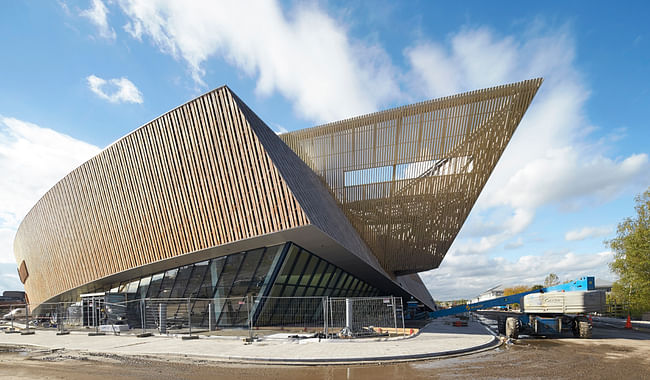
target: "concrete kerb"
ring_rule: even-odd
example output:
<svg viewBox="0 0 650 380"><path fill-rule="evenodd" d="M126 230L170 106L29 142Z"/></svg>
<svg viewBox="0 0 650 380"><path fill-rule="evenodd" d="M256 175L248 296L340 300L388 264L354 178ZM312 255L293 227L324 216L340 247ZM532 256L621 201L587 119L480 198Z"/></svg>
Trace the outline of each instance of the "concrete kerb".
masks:
<svg viewBox="0 0 650 380"><path fill-rule="evenodd" d="M285 365L316 366L314 365L354 365L407 362L458 357L490 350L499 347L503 342L494 336L492 341L479 346L469 348L439 352L420 354L373 357L345 358L322 358L289 360L285 359L267 358L248 358L236 356L229 356L225 361L232 363L248 364Z"/></svg>
<svg viewBox="0 0 650 380"><path fill-rule="evenodd" d="M62 347L58 348L53 348L32 344L18 344L14 345L0 344L0 346L25 347L38 349L37 353L72 352L81 352L91 354L100 354L113 357L131 358L143 360L158 361L196 360L204 363L209 362L223 364L237 364L285 366L351 365L360 365L394 363L399 363L451 358L474 354L495 349L504 343L494 336L491 342L478 346L469 348L424 354L389 356L373 357L343 358L295 359L261 358L257 358L237 356L217 356L177 354L132 354L117 352L106 352L86 350L70 350Z"/></svg>
<svg viewBox="0 0 650 380"><path fill-rule="evenodd" d="M448 358L472 354L493 349L501 345L502 341L484 325L478 324L476 328L480 327L490 333L491 339L487 342L473 346L434 352L423 352L422 348L423 342L419 342L420 347L419 352L412 354L403 351L395 355L385 355L377 356L377 352L368 352L369 356L358 355L360 352L350 352L350 357L309 357L305 358L289 357L280 358L276 357L268 357L268 353L258 352L258 355L245 356L241 355L222 355L216 354L206 355L190 350L186 353L177 351L168 353L164 352L133 352L125 351L118 346L114 346L107 350L88 348L76 348L73 344L71 348L54 347L29 343L22 344L14 341L13 343L0 342L0 345L8 345L28 347L38 347L48 352L63 351L105 355L116 355L121 357L138 358L149 360L195 360L203 363L205 362L262 365L291 365L304 366L327 365L360 365L405 362ZM201 340L223 339L232 340L240 338L234 337L225 337L201 336ZM430 341L433 348L437 338L433 336L423 338ZM409 341L423 333L419 333L407 338L401 338L402 341ZM368 341L362 343L372 345L376 343L382 344L382 341ZM153 336L154 340L169 338L165 336ZM332 342L337 345L347 343L341 342ZM442 332L443 336L448 334L451 329L446 332ZM122 347L134 345L129 343ZM182 337L170 337L173 339ZM360 343L356 342L346 341L352 343ZM463 328L457 331L461 332Z"/></svg>

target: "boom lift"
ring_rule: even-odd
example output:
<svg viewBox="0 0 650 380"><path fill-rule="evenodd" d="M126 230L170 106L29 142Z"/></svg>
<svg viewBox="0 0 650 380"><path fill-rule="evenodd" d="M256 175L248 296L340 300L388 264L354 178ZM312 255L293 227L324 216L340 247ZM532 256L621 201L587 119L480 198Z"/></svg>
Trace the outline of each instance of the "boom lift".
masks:
<svg viewBox="0 0 650 380"><path fill-rule="evenodd" d="M499 332L507 337L515 339L521 334L534 335L550 335L559 334L570 329L574 336L582 338L591 338L592 323L586 314L601 311L605 301L605 293L600 291L595 291L595 282L594 277L583 277L578 280L558 285L483 301L434 311L428 314L431 318L435 318L453 315L516 303L520 303L520 312L496 312Z"/></svg>

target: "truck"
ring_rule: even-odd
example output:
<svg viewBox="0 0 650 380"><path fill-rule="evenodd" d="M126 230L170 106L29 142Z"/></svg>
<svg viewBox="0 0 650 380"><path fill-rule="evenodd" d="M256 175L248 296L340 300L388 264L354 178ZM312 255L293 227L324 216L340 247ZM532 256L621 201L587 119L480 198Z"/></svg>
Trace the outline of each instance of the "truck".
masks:
<svg viewBox="0 0 650 380"><path fill-rule="evenodd" d="M4 321L5 320L9 320L18 319L24 317L26 314L26 309L24 308L15 308L8 313L3 316Z"/></svg>
<svg viewBox="0 0 650 380"><path fill-rule="evenodd" d="M436 318L481 310L483 314L487 314L491 319L497 319L498 333L514 340L521 334L532 335L558 335L569 330L575 337L584 338L590 338L592 334L592 324L588 313L601 312L605 304L605 292L595 290L595 278L587 276L577 280L558 285L458 306L446 309L440 309L430 313L430 318ZM520 312L486 311L485 309L504 306L518 302L520 306Z"/></svg>

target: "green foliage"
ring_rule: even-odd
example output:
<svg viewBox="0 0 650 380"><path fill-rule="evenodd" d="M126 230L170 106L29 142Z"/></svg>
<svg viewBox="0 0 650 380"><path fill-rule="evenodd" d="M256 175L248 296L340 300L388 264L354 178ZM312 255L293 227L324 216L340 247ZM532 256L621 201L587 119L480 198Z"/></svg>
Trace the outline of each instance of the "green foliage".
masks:
<svg viewBox="0 0 650 380"><path fill-rule="evenodd" d="M519 285L517 286L509 287L504 289L504 296L506 296L520 293L525 292L532 290L527 286L523 285Z"/></svg>
<svg viewBox="0 0 650 380"><path fill-rule="evenodd" d="M554 273L549 273L551 274L547 275L544 281L544 287L549 287L557 285L561 284L560 283L559 277Z"/></svg>
<svg viewBox="0 0 650 380"><path fill-rule="evenodd" d="M544 287L544 285L538 284L533 286L530 288L531 292L532 290L536 290L543 289Z"/></svg>
<svg viewBox="0 0 650 380"><path fill-rule="evenodd" d="M502 295L506 296L525 292L532 290L532 289L527 286L523 285L519 285L517 286L509 287L504 289L504 294ZM509 305L514 308L518 308L520 307L519 303L514 303Z"/></svg>
<svg viewBox="0 0 650 380"><path fill-rule="evenodd" d="M613 284L612 291L614 298L620 303L629 303L631 312L636 315L650 310L650 188L635 198L635 204L636 216L624 220L618 225L616 238L606 242L614 252L614 261L610 263L610 267L614 273L618 274L620 279Z"/></svg>

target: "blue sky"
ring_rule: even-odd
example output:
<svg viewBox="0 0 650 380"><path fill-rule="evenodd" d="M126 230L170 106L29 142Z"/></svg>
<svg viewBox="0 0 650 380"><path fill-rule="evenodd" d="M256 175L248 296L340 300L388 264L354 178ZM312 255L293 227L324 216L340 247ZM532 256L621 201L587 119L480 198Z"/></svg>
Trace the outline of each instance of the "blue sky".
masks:
<svg viewBox="0 0 650 380"><path fill-rule="evenodd" d="M614 280L606 265L613 257L602 241L613 236L617 222L633 213L633 196L649 187L650 33L647 3L567 2L524 3L518 2L393 2L371 1L353 4L343 1L232 3L122 0L96 1L4 2L0 6L0 169L0 290L19 288L12 251L14 232L31 206L66 173L120 137L165 112L213 88L227 84L276 131L293 130L387 108L480 88L542 76L546 80L441 267L421 275L435 298L470 297L492 286L540 283L550 271L567 280L584 274Z"/></svg>

